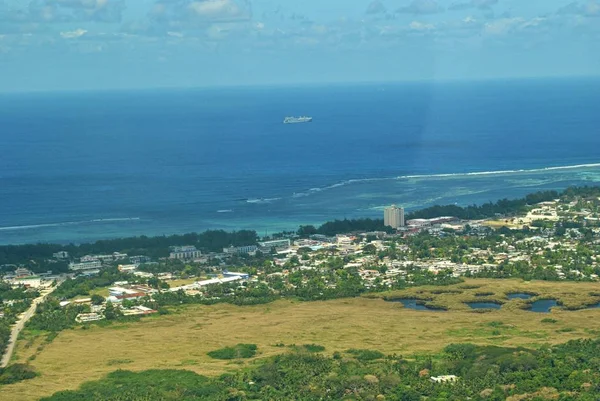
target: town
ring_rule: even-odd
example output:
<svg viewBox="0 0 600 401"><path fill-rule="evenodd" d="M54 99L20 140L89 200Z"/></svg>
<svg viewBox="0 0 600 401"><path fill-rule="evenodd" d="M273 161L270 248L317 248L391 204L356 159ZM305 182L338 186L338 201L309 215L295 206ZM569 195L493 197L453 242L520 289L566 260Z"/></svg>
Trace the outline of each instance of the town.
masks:
<svg viewBox="0 0 600 401"><path fill-rule="evenodd" d="M122 317L147 315L166 311L164 307L181 302L200 303L230 302L240 304L268 302L280 297L296 297L303 300L329 299L423 284L456 282L462 277L527 278L532 279L597 281L600 273L597 256L600 240L598 221L599 197L575 195L537 203L518 215L471 220L449 216L405 220L404 209L394 206L384 209L384 231L353 232L334 235L286 233L251 244L225 247L221 252L206 252L190 244L170 246L168 256L156 258L141 254L128 254L119 250L106 254L88 254L75 258L66 251L54 252L47 265L62 263L69 267L65 272L48 271L34 274L26 265L3 265L3 279L6 290L2 295L5 307L2 316L11 324L18 322L32 301L37 305L42 299L55 300L56 309L71 310L66 326ZM55 310L40 307L29 324L40 329L49 329L39 322L44 314Z"/></svg>
<svg viewBox="0 0 600 401"><path fill-rule="evenodd" d="M429 208L409 214L395 205L385 208L381 220L364 219L328 222L319 227L302 226L295 232L284 232L261 238L251 231L227 232L218 231L167 237L118 239L79 245L31 245L0 247L0 261L21 261L1 265L0 298L4 304L0 314L0 348L3 352L2 365L4 382L34 378L36 374L29 365L10 364L18 342L43 341L27 360L32 360L63 330L124 323L175 313L187 305L233 304L239 306L264 305L279 300L320 301L403 292L413 289L403 307L421 310L447 310L449 302L459 312L471 298L466 296L440 305L433 294L457 294L463 290L421 290L427 288L458 285L469 279L516 279L552 282L598 282L600 274L598 255L600 250L600 188L569 188L562 193L548 192L534 194L522 199L462 208L454 206ZM596 291L578 300L562 292L563 302L552 301L548 306L571 310L585 309L600 299ZM494 292L482 291L475 293L485 308L500 308L503 299L490 297ZM429 379L433 383L453 382L459 378L442 371ZM531 294L515 294L523 299L510 307L532 308ZM551 290L544 290L544 297L552 296Z"/></svg>

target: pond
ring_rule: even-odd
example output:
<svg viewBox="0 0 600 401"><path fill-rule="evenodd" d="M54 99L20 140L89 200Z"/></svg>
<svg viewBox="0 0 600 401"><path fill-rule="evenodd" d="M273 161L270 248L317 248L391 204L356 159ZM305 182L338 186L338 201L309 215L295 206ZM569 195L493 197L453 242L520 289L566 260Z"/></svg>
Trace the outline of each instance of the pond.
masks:
<svg viewBox="0 0 600 401"><path fill-rule="evenodd" d="M403 304L405 308L423 311L443 311L445 310L439 309L431 308L425 305L418 303L419 301L416 299L394 299L396 300L391 300L391 302L399 302Z"/></svg>
<svg viewBox="0 0 600 401"><path fill-rule="evenodd" d="M502 305L496 303L490 302L472 302L466 304L473 309L500 309Z"/></svg>
<svg viewBox="0 0 600 401"><path fill-rule="evenodd" d="M529 299L533 297L533 295L525 293L510 293L508 294L507 295L508 299L525 299L525 300Z"/></svg>
<svg viewBox="0 0 600 401"><path fill-rule="evenodd" d="M545 299L543 300L539 300L532 303L530 311L540 313L549 313L551 308L557 306L557 300Z"/></svg>

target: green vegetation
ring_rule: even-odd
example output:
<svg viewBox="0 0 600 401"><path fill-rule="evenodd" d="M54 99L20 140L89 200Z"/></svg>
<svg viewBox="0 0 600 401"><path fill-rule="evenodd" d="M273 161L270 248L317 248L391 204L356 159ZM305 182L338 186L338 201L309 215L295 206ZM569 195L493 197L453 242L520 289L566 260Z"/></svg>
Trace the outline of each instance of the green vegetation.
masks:
<svg viewBox="0 0 600 401"><path fill-rule="evenodd" d="M301 226L296 233L302 237L307 237L311 235L318 234L328 236L334 236L337 234L347 233L360 231L361 232L372 232L376 231L387 232L393 232L394 230L390 227L385 227L383 219L375 219L366 218L362 219L357 219L347 220L349 219L331 221L323 224L318 228L311 226Z"/></svg>
<svg viewBox="0 0 600 401"><path fill-rule="evenodd" d="M0 282L0 310L4 315L4 317L0 318L0 355L2 355L7 347L11 331L11 325L15 323L19 314L27 310L30 306L33 299L39 296L39 292L33 290L29 290L22 286L13 289L10 284L4 282Z"/></svg>
<svg viewBox="0 0 600 401"><path fill-rule="evenodd" d="M290 348L294 350L299 352L303 351L311 353L316 353L325 351L325 347L321 345L315 344L305 344L298 346L294 345L290 345Z"/></svg>
<svg viewBox="0 0 600 401"><path fill-rule="evenodd" d="M215 359L223 359L228 360L233 359L250 358L254 357L257 351L257 346L254 344L237 344L236 346L230 347L226 347L213 351L206 353L211 357Z"/></svg>
<svg viewBox="0 0 600 401"><path fill-rule="evenodd" d="M79 313L88 313L90 309L88 305L70 305L61 308L58 300L54 298L49 298L43 303L37 305L35 315L26 323L26 328L30 330L38 330L52 332L58 332L73 327L76 323L75 319Z"/></svg>
<svg viewBox="0 0 600 401"><path fill-rule="evenodd" d="M129 274L121 273L116 267L104 269L99 275L91 277L80 277L73 279L69 279L62 283L53 293L53 297L60 299L70 299L79 296L89 296L91 291L97 288L106 287L111 285L117 281L127 281L136 282L136 277Z"/></svg>
<svg viewBox="0 0 600 401"><path fill-rule="evenodd" d="M468 220L474 220L494 217L498 215L511 215L526 211L527 206L546 201L550 201L558 198L562 195L555 191L543 191L530 194L523 198L511 200L506 199L500 200L494 203L490 202L479 206L475 205L464 207L453 205L441 206L437 205L410 213L406 219L427 218L432 218L444 216L451 216ZM567 190L563 194L571 193L571 191Z"/></svg>
<svg viewBox="0 0 600 401"><path fill-rule="evenodd" d="M79 245L37 244L0 246L0 265L11 265L26 264L35 272L43 272L50 270L57 272L68 272L68 264L64 262L49 261L54 253L62 251L68 252L71 257L81 257L88 254L110 254L116 251L125 252L131 255L143 254L154 258L165 257L169 255L169 247L180 245L193 245L205 251L220 252L226 247L233 246L256 245L258 237L255 231L243 230L235 232L228 232L221 230L211 230L201 233L192 233L180 235L149 237L145 236L98 241Z"/></svg>
<svg viewBox="0 0 600 401"><path fill-rule="evenodd" d="M368 350L350 350L345 357L338 355L333 358L309 353L290 353L269 358L256 365L214 378L207 378L186 370L153 370L136 373L125 371L115 371L100 381L85 383L79 390L59 392L43 401L70 401L85 399L104 400L208 400L374 400L419 401L425 398L432 401L462 401L469 398L474 401L516 399L540 400L544 399L592 401L597 399L600 388L600 374L597 369L600 358L600 340L579 340L552 347L543 347L538 350L459 344L449 345L439 354L414 356L410 358L395 355L386 357L375 352L371 354ZM435 384L429 377L439 375L457 375L459 380L452 384Z"/></svg>
<svg viewBox="0 0 600 401"><path fill-rule="evenodd" d="M14 364L4 368L0 368L0 385L15 383L24 380L31 379L37 376L37 375L31 366L24 364Z"/></svg>
<svg viewBox="0 0 600 401"><path fill-rule="evenodd" d="M347 353L352 355L359 361L370 361L380 359L386 355L378 351L362 349L351 349L346 351Z"/></svg>

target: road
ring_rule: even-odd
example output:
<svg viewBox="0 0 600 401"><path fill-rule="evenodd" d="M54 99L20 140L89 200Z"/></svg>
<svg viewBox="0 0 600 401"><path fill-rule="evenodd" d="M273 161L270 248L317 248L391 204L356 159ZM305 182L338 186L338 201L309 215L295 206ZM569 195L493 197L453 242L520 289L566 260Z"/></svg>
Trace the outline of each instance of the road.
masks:
<svg viewBox="0 0 600 401"><path fill-rule="evenodd" d="M1 368L5 368L10 361L15 348L16 342L21 331L24 327L27 321L34 315L37 305L40 303L60 285L58 282L57 285L49 289L44 289L39 297L34 299L29 309L19 316L19 320L15 324L12 329L11 334L7 348L2 358L0 365Z"/></svg>

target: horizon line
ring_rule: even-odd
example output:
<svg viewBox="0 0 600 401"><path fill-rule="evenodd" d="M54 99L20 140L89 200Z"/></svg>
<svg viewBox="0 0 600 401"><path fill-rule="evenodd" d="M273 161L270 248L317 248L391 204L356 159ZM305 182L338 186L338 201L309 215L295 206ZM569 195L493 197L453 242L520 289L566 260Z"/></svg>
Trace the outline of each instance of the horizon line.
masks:
<svg viewBox="0 0 600 401"><path fill-rule="evenodd" d="M399 80L365 80L349 81L311 82L267 83L229 84L202 85L186 86L173 85L140 87L132 87L60 89L44 89L0 91L0 96L7 95L61 94L128 92L190 91L228 89L264 89L318 87L360 86L371 85L429 84L470 83L481 83L531 81L564 80L600 80L600 75L559 75L537 76L491 77L470 78L466 77L458 78L431 78Z"/></svg>

